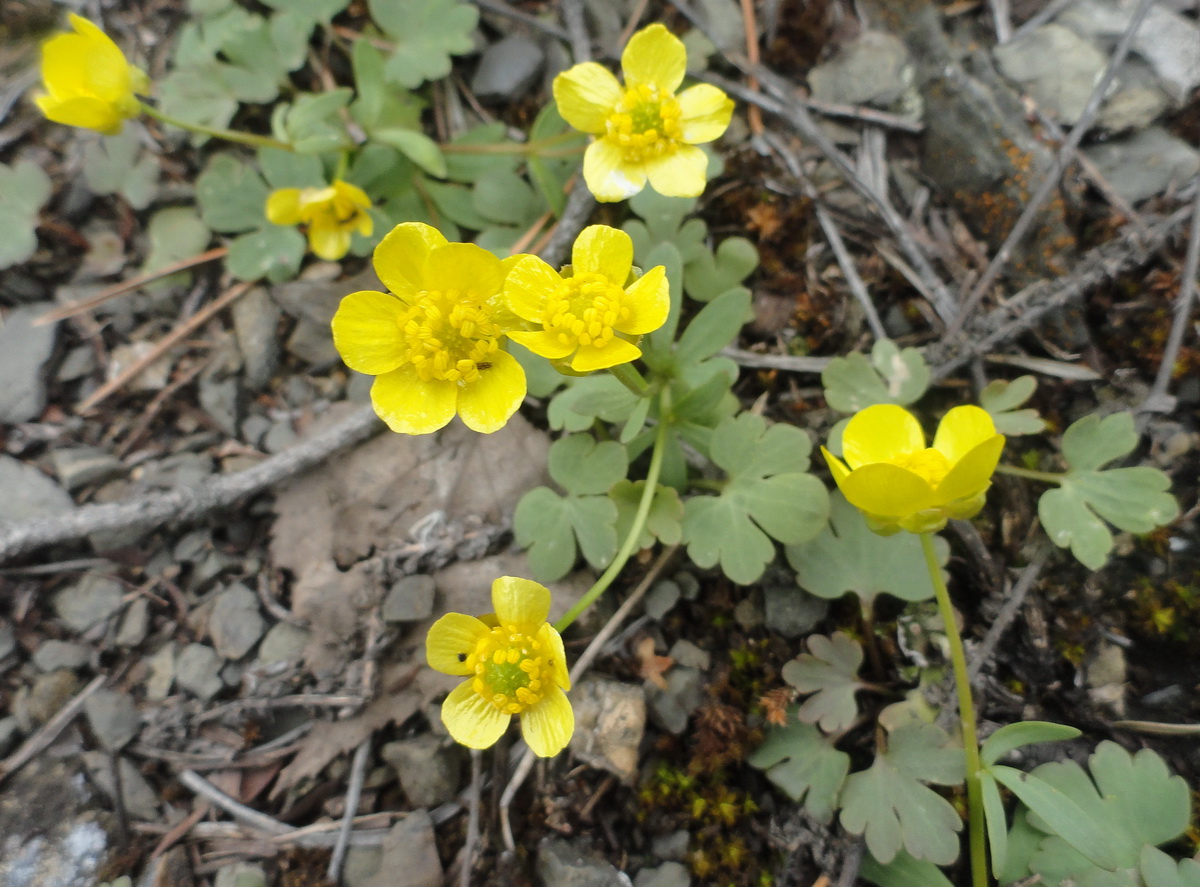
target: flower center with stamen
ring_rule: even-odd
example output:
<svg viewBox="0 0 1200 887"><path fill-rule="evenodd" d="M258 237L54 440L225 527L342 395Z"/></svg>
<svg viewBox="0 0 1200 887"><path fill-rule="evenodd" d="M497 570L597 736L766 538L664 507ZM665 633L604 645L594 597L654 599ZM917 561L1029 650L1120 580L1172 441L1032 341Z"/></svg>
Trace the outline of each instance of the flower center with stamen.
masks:
<svg viewBox="0 0 1200 887"><path fill-rule="evenodd" d="M501 711L510 714L518 714L541 700L547 689L554 685L553 669L542 643L512 624L505 624L494 628L479 640L465 662L473 671L472 688L478 695Z"/></svg>
<svg viewBox="0 0 1200 887"><path fill-rule="evenodd" d="M397 319L406 352L406 359L415 369L422 381L447 381L469 383L476 381L482 369L486 369L498 349L502 331L494 316L494 309L488 302L469 292L449 290L444 291L424 291L404 299L408 307Z"/></svg>
<svg viewBox="0 0 1200 887"><path fill-rule="evenodd" d="M603 347L614 337L614 328L630 318L632 312L625 291L597 272L584 272L563 281L548 298L542 320L544 331L556 336L563 344Z"/></svg>
<svg viewBox="0 0 1200 887"><path fill-rule="evenodd" d="M934 448L928 448L899 457L894 464L913 472L927 481L931 486L936 487L946 475L951 467L944 454Z"/></svg>
<svg viewBox="0 0 1200 887"><path fill-rule="evenodd" d="M676 98L653 85L637 84L626 89L622 97L606 120L606 137L621 147L628 162L640 162L674 153L682 139L681 110Z"/></svg>

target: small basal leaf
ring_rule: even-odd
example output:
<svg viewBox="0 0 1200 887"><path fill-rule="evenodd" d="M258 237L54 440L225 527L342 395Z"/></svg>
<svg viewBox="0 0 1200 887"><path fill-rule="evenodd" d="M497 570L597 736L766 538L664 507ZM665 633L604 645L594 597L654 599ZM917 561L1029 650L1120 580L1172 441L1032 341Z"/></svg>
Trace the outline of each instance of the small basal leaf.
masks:
<svg viewBox="0 0 1200 887"><path fill-rule="evenodd" d="M1033 376L1026 375L1008 382L996 379L982 389L979 396L980 406L992 416L997 432L1009 436L1039 433L1045 430L1046 424L1040 417L1037 410L1031 408L1019 409L1034 393L1037 383Z"/></svg>
<svg viewBox="0 0 1200 887"><path fill-rule="evenodd" d="M571 493L577 495L606 494L614 484L625 477L628 469L628 457L624 446L614 441L597 442L590 434L573 434L556 441L550 448L548 458L548 470L555 482Z"/></svg>
<svg viewBox="0 0 1200 887"><path fill-rule="evenodd" d="M1004 869L1007 861L1008 839L1008 829L1004 806L996 780L990 773L985 770L978 774L983 804L985 823L989 846L991 867L993 874L998 877Z"/></svg>
<svg viewBox="0 0 1200 887"><path fill-rule="evenodd" d="M870 360L865 355L855 352L843 358L833 358L821 375L828 405L842 412L853 413L875 404L884 403L906 406L918 400L928 388L930 372L920 352L913 348L899 349L891 340L881 339L875 343Z"/></svg>
<svg viewBox="0 0 1200 887"><path fill-rule="evenodd" d="M696 300L706 302L740 285L755 269L759 262L758 250L749 240L739 237L730 237L721 242L715 253L707 249L685 265L684 274L684 288L688 296Z"/></svg>
<svg viewBox="0 0 1200 887"><path fill-rule="evenodd" d="M808 639L809 653L800 655L782 667L782 678L804 695L812 694L798 710L797 717L803 722L818 725L825 733L834 733L848 729L859 715L855 695L864 685L858 678L858 670L863 660L862 648L845 633L836 631L832 636L814 635Z"/></svg>
<svg viewBox="0 0 1200 887"><path fill-rule="evenodd" d="M551 400L548 410L548 423L553 430L581 431L591 427L597 419L609 422L617 422L628 416L638 398L618 380L610 374L598 374L590 376L572 379L570 384Z"/></svg>
<svg viewBox="0 0 1200 887"><path fill-rule="evenodd" d="M153 155L141 151L136 127L128 126L119 134L89 143L85 146L83 167L84 175L90 189L97 194L119 194L135 209L144 209L150 204L156 193L160 169L158 161Z"/></svg>
<svg viewBox="0 0 1200 887"><path fill-rule="evenodd" d="M607 496L560 496L546 487L537 487L524 495L515 509L513 528L517 543L529 549L528 555L532 571L539 581L550 582L561 578L573 568L580 550L594 567L605 567L616 553L618 544L615 526L617 509Z"/></svg>
<svg viewBox="0 0 1200 887"><path fill-rule="evenodd" d="M676 545L681 539L681 522L683 515L683 504L677 491L668 487L658 485L653 497L645 525L636 543L638 550L650 547L656 539L666 545ZM630 531L646 485L645 479L633 482L623 478L611 488L608 494L618 509L617 532L619 539L625 539Z"/></svg>
<svg viewBox="0 0 1200 887"><path fill-rule="evenodd" d="M1138 441L1131 413L1117 413L1101 419L1093 414L1076 421L1063 435L1062 449L1069 471L1062 477L1059 488L1046 491L1039 501L1039 515L1051 540L1060 547L1069 548L1080 562L1094 570L1103 566L1113 546L1112 536L1105 522L1127 532L1144 533L1172 522L1179 514L1178 502L1169 491L1170 479L1158 469L1148 466L1102 469L1103 465L1130 452Z"/></svg>
<svg viewBox="0 0 1200 887"><path fill-rule="evenodd" d="M848 776L842 798L841 824L851 833L863 835L871 855L882 864L890 863L902 849L915 858L946 866L957 858L959 851L958 831L962 829L962 821L952 805L925 784L953 785L961 783L964 777L963 751L941 729L931 724L911 723L898 728L890 735L887 749L878 753L871 768Z"/></svg>
<svg viewBox="0 0 1200 887"><path fill-rule="evenodd" d="M479 12L475 6L455 0L368 0L368 8L373 19L394 43L394 49L385 66L385 73L389 80L411 90L426 81L439 79L450 73L451 56L470 52L473 46L471 34L478 22Z"/></svg>
<svg viewBox="0 0 1200 887"><path fill-rule="evenodd" d="M787 559L796 572L797 583L812 594L829 599L838 598L849 592L856 593L867 607L877 594L886 593L907 601L927 600L934 596L934 590L918 537L907 533L882 536L870 530L861 512L847 502L840 492L836 491L831 495L831 514L829 523L811 540L784 548ZM939 563L944 564L949 554L949 547L943 538L934 536Z"/></svg>
<svg viewBox="0 0 1200 887"><path fill-rule="evenodd" d="M674 355L679 365L685 367L699 362L710 357L734 342L750 308L750 294L743 290L735 290L721 295L709 303L690 321L679 339Z"/></svg>
<svg viewBox="0 0 1200 887"><path fill-rule="evenodd" d="M1143 848L1139 862L1139 872L1146 887L1200 887L1200 863L1193 859L1185 859L1178 862L1154 847L1148 846Z"/></svg>
<svg viewBox="0 0 1200 887"><path fill-rule="evenodd" d="M423 170L434 177L441 178L446 175L447 168L446 161L437 143L418 130L400 127L388 127L373 131L371 136L378 141L395 148Z"/></svg>
<svg viewBox="0 0 1200 887"><path fill-rule="evenodd" d="M881 887L954 887L951 881L931 862L915 859L903 851L899 851L893 860L885 866L868 854L863 860L859 874L864 879Z"/></svg>
<svg viewBox="0 0 1200 887"><path fill-rule="evenodd" d="M0 164L0 227L5 233L0 239L0 270L25 261L37 250L37 221L41 209L49 198L52 188L49 177L35 162L22 160L11 166Z"/></svg>
<svg viewBox="0 0 1200 887"><path fill-rule="evenodd" d="M839 793L850 767L850 757L837 749L811 724L799 722L790 716L788 726L769 728L762 745L747 757L747 763L766 772L767 778L797 803L804 801L806 812L822 823L831 819Z"/></svg>
<svg viewBox="0 0 1200 887"><path fill-rule="evenodd" d="M213 230L224 233L238 233L257 229L266 225L265 206L269 192L258 172L234 155L222 153L213 156L196 180L196 200L202 219Z"/></svg>
<svg viewBox="0 0 1200 887"><path fill-rule="evenodd" d="M1027 745L1053 741L1064 741L1080 736L1082 732L1073 727L1056 723L1036 721L1024 721L1003 726L990 735L982 744L980 750L981 765L986 768L994 764L1002 757L1009 752Z"/></svg>
<svg viewBox="0 0 1200 887"><path fill-rule="evenodd" d="M286 226L277 226L269 224L259 230L239 236L230 243L227 264L231 273L242 280L257 280L265 277L273 283L289 279L297 273L307 249L306 238L297 228Z"/></svg>
<svg viewBox="0 0 1200 887"><path fill-rule="evenodd" d="M198 254L206 248L211 237L211 231L192 207L169 207L159 210L151 216L147 229L149 249L142 269L143 273L154 271ZM190 279L190 272L178 272L155 282L154 286L168 286Z"/></svg>

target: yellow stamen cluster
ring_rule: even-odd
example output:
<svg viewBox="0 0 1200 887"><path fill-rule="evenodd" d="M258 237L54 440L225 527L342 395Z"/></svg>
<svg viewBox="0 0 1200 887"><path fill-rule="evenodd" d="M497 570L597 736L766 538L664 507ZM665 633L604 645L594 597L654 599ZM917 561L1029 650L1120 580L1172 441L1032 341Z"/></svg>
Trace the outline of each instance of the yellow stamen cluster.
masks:
<svg viewBox="0 0 1200 887"><path fill-rule="evenodd" d="M407 360L413 365L422 381L448 381L472 383L478 379L480 370L489 368L492 356L498 349L502 331L495 319L492 306L462 291L425 291L418 293L397 320L407 347Z"/></svg>
<svg viewBox="0 0 1200 887"><path fill-rule="evenodd" d="M638 84L626 89L623 96L606 120L606 137L620 146L628 162L641 162L674 153L682 140L681 111L679 103L671 93L660 90L656 85Z"/></svg>
<svg viewBox="0 0 1200 887"><path fill-rule="evenodd" d="M553 664L546 658L542 643L511 624L493 627L489 633L478 640L474 650L467 658L466 665L473 669L472 690L500 711L509 714L518 714L541 700L547 688L553 686Z"/></svg>
<svg viewBox="0 0 1200 887"><path fill-rule="evenodd" d="M926 449L898 457L894 464L913 472L923 478L931 485L936 487L945 477L949 471L951 466L944 454L932 448Z"/></svg>
<svg viewBox="0 0 1200 887"><path fill-rule="evenodd" d="M594 272L585 272L565 280L548 299L542 323L545 330L555 335L564 344L602 347L613 338L614 328L630 317L631 312L625 292L602 275Z"/></svg>

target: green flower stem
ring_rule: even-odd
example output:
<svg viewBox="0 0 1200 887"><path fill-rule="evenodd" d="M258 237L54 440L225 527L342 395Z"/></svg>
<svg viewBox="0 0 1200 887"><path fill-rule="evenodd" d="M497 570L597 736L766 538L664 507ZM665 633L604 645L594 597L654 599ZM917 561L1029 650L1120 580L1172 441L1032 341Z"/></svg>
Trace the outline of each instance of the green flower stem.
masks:
<svg viewBox="0 0 1200 887"><path fill-rule="evenodd" d="M609 372L623 384L633 393L639 397L648 397L651 391L648 384L637 369L631 363L623 363L609 368Z"/></svg>
<svg viewBox="0 0 1200 887"><path fill-rule="evenodd" d="M635 551L638 540L646 524L657 487L663 461L668 430L667 394L663 392L661 399L660 422L658 426L644 488L631 528L614 560L587 593L555 623L554 627L561 633L574 622L576 618L596 601L617 577Z"/></svg>
<svg viewBox="0 0 1200 887"><path fill-rule="evenodd" d="M438 145L442 152L448 154L528 154L542 156L568 156L572 154L582 153L586 149L586 145L555 151L546 150L579 137L580 133L572 130L567 130L557 135L525 143L515 142L476 144L449 143Z"/></svg>
<svg viewBox="0 0 1200 887"><path fill-rule="evenodd" d="M290 152L294 150L290 144L268 137L238 131L213 128L181 120L171 116L144 102L139 102L142 111L148 116L165 124L196 133L258 148L264 147L275 148Z"/></svg>
<svg viewBox="0 0 1200 887"><path fill-rule="evenodd" d="M1039 481L1050 484L1061 485L1064 475L1055 473L1026 469L1014 466L998 465L996 469L997 473Z"/></svg>
<svg viewBox="0 0 1200 887"><path fill-rule="evenodd" d="M979 774L981 766L976 728L976 720L964 650L946 585L943 581L931 533L920 533L920 538L926 562L933 584L939 611L950 647L951 660L956 686L960 724L965 755L970 856L973 887L988 887L986 851L985 815Z"/></svg>

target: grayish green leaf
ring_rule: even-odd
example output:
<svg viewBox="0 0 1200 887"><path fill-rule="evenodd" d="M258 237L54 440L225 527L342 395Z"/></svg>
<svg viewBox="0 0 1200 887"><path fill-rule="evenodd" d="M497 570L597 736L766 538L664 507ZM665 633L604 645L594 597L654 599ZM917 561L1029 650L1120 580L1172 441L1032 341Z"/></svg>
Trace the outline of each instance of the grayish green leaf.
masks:
<svg viewBox="0 0 1200 887"><path fill-rule="evenodd" d="M385 66L385 73L389 80L411 90L426 81L439 79L447 75L451 68L450 56L470 52L472 48L471 34L478 21L478 8L452 0L368 0L368 7L375 22L394 41L395 47Z"/></svg>
<svg viewBox="0 0 1200 887"><path fill-rule="evenodd" d="M868 854L863 860L860 872L861 877L880 887L954 887L937 866L928 861L915 859L901 849L890 863L884 865Z"/></svg>
<svg viewBox="0 0 1200 887"><path fill-rule="evenodd" d="M991 382L980 392L980 406L992 416L997 432L1009 436L1039 433L1045 430L1046 424L1034 408L1019 409L1032 395L1036 389L1036 379L1029 374L1007 382L998 379Z"/></svg>
<svg viewBox="0 0 1200 887"><path fill-rule="evenodd" d="M1076 728L1056 723L1037 721L1025 721L1005 725L994 732L982 743L980 751L981 764L985 768L989 767L1009 752L1027 745L1053 741L1064 741L1080 736L1081 732Z"/></svg>
<svg viewBox="0 0 1200 887"><path fill-rule="evenodd" d="M789 716L789 725L782 727L775 726L769 729L762 745L747 757L747 763L766 772L767 778L796 802L804 801L807 812L820 822L827 822L831 819L839 792L845 781L850 765L850 756L838 750L813 725L796 721Z"/></svg>
<svg viewBox="0 0 1200 887"><path fill-rule="evenodd" d="M666 545L676 545L681 539L681 522L683 515L683 504L677 491L658 484L652 500L646 523L636 543L638 550L650 547L656 539ZM645 479L634 482L622 478L607 493L618 508L617 529L618 538L624 540L630 531L646 485Z"/></svg>
<svg viewBox="0 0 1200 887"><path fill-rule="evenodd" d="M268 225L256 231L240 235L230 243L227 264L231 273L242 280L256 280L264 277L273 282L289 279L297 273L307 249L306 238L295 227Z"/></svg>
<svg viewBox="0 0 1200 887"><path fill-rule="evenodd" d="M812 694L799 709L797 715L801 721L818 725L826 734L847 730L857 718L858 708L855 695L864 685L858 678L858 670L863 660L862 647L840 630L831 636L813 635L808 638L809 653L801 654L782 667L782 678L804 695Z"/></svg>
<svg viewBox="0 0 1200 887"><path fill-rule="evenodd" d="M547 487L538 487L523 496L514 513L514 534L519 545L527 548L531 569L538 580L545 582L556 581L573 569L579 549L592 565L598 568L605 566L616 553L618 542L615 528L617 507L606 496L559 496Z"/></svg>
<svg viewBox="0 0 1200 887"><path fill-rule="evenodd" d="M875 404L888 403L904 406L913 403L923 395L929 384L930 373L922 355L914 348L899 349L891 340L881 339L874 344L870 360L865 355L856 352L845 357L832 359L821 375L827 401L831 407L842 412L853 413Z"/></svg>
<svg viewBox="0 0 1200 887"><path fill-rule="evenodd" d="M213 230L224 233L237 233L261 228L268 224L265 215L265 206L269 193L267 186L254 168L232 154L222 153L213 156L196 181L196 200L202 219Z"/></svg>
<svg viewBox="0 0 1200 887"><path fill-rule="evenodd" d="M142 269L143 273L151 272L198 254L206 248L211 237L211 231L192 207L169 207L157 211L151 217L147 228L148 252ZM185 271L174 274L155 282L155 286L168 286L190 279L190 273Z"/></svg>
<svg viewBox="0 0 1200 887"><path fill-rule="evenodd" d="M628 458L624 446L614 441L597 442L590 434L573 434L556 441L550 448L548 458L548 470L555 482L574 495L607 494L611 487L625 477L628 467Z"/></svg>
<svg viewBox="0 0 1200 887"><path fill-rule="evenodd" d="M0 164L0 227L6 234L0 241L0 270L25 261L37 250L37 220L41 209L49 198L52 189L49 177L36 163L22 159L11 166Z"/></svg>
<svg viewBox="0 0 1200 887"><path fill-rule="evenodd" d="M714 252L706 249L685 266L684 284L687 295L696 300L706 302L740 285L758 266L759 258L757 248L749 240L739 237L730 237L721 242Z"/></svg>
<svg viewBox="0 0 1200 887"><path fill-rule="evenodd" d="M160 168L156 158L140 149L138 127L130 125L124 128L120 134L88 143L84 150L84 175L90 189L97 194L119 194L135 209L144 209L151 203L157 191Z"/></svg>

